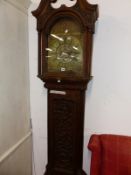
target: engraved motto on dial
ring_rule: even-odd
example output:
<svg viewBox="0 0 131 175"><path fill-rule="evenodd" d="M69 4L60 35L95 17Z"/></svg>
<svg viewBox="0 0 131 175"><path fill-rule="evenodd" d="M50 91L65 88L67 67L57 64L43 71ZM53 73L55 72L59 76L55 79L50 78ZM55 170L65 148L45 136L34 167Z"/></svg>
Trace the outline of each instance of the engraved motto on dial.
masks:
<svg viewBox="0 0 131 175"><path fill-rule="evenodd" d="M78 75L82 75L83 71L83 34L78 24L71 20L67 19L61 19L53 26L48 37L48 46L46 49L46 55L48 67L48 72L66 72L73 73Z"/></svg>

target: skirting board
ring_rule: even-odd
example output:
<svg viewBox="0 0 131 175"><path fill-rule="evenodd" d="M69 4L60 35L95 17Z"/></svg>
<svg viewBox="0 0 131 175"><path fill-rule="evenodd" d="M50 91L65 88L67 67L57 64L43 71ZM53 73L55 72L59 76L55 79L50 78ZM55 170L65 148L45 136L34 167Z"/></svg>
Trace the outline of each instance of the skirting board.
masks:
<svg viewBox="0 0 131 175"><path fill-rule="evenodd" d="M21 139L7 151L0 157L0 164L4 161L11 155L22 145L27 141L25 140L27 140L31 137L32 133L32 132L31 130L28 134Z"/></svg>

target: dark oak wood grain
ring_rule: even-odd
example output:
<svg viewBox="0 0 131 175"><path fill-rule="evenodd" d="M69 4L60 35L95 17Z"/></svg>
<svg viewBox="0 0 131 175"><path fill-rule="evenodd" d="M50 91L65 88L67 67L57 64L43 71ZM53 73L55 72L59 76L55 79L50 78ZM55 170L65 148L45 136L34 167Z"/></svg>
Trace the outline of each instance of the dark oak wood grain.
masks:
<svg viewBox="0 0 131 175"><path fill-rule="evenodd" d="M86 0L77 0L77 2L74 6L70 7L63 5L59 9L54 9L50 4L56 2L56 0L41 0L40 4L37 10L33 11L32 13L37 19L38 43L38 76L44 83L45 81L45 86L48 90L48 161L46 170L45 175L87 175L82 169L83 157L83 141L84 119L85 97L85 92L88 83L91 78L91 61L92 53L93 37L95 22L98 17L98 6L89 4ZM47 60L45 51L48 45L48 37L50 33L52 27L61 19L70 19L77 22L81 29L84 34L83 49L83 74L80 76L70 73L53 72L51 73L48 72L47 64Z"/></svg>

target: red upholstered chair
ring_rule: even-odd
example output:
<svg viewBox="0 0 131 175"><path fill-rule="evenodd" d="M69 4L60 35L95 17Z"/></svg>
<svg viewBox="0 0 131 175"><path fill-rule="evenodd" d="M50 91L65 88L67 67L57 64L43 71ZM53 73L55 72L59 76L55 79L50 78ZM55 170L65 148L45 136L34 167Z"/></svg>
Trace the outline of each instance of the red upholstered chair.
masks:
<svg viewBox="0 0 131 175"><path fill-rule="evenodd" d="M89 142L88 147L90 151L91 149L92 155L91 160L91 164L90 175L131 175L131 137L126 136L110 135L92 135Z"/></svg>

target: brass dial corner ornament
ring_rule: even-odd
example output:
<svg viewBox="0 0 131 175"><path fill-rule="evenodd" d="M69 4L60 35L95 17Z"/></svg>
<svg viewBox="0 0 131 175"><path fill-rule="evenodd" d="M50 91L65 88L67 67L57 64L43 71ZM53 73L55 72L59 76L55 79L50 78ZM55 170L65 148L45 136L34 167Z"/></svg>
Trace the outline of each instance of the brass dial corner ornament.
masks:
<svg viewBox="0 0 131 175"><path fill-rule="evenodd" d="M89 4L86 0L78 0L72 7L68 7L65 5L61 5L58 9L54 9L51 4L56 2L56 0L41 0L40 4L37 10L33 11L32 13L37 19L38 43L38 77L45 83L45 87L48 88L48 161L45 175L87 175L82 169L83 153L83 138L84 118L85 96L85 91L91 76L91 60L94 30L96 21L98 17L98 6Z"/></svg>

